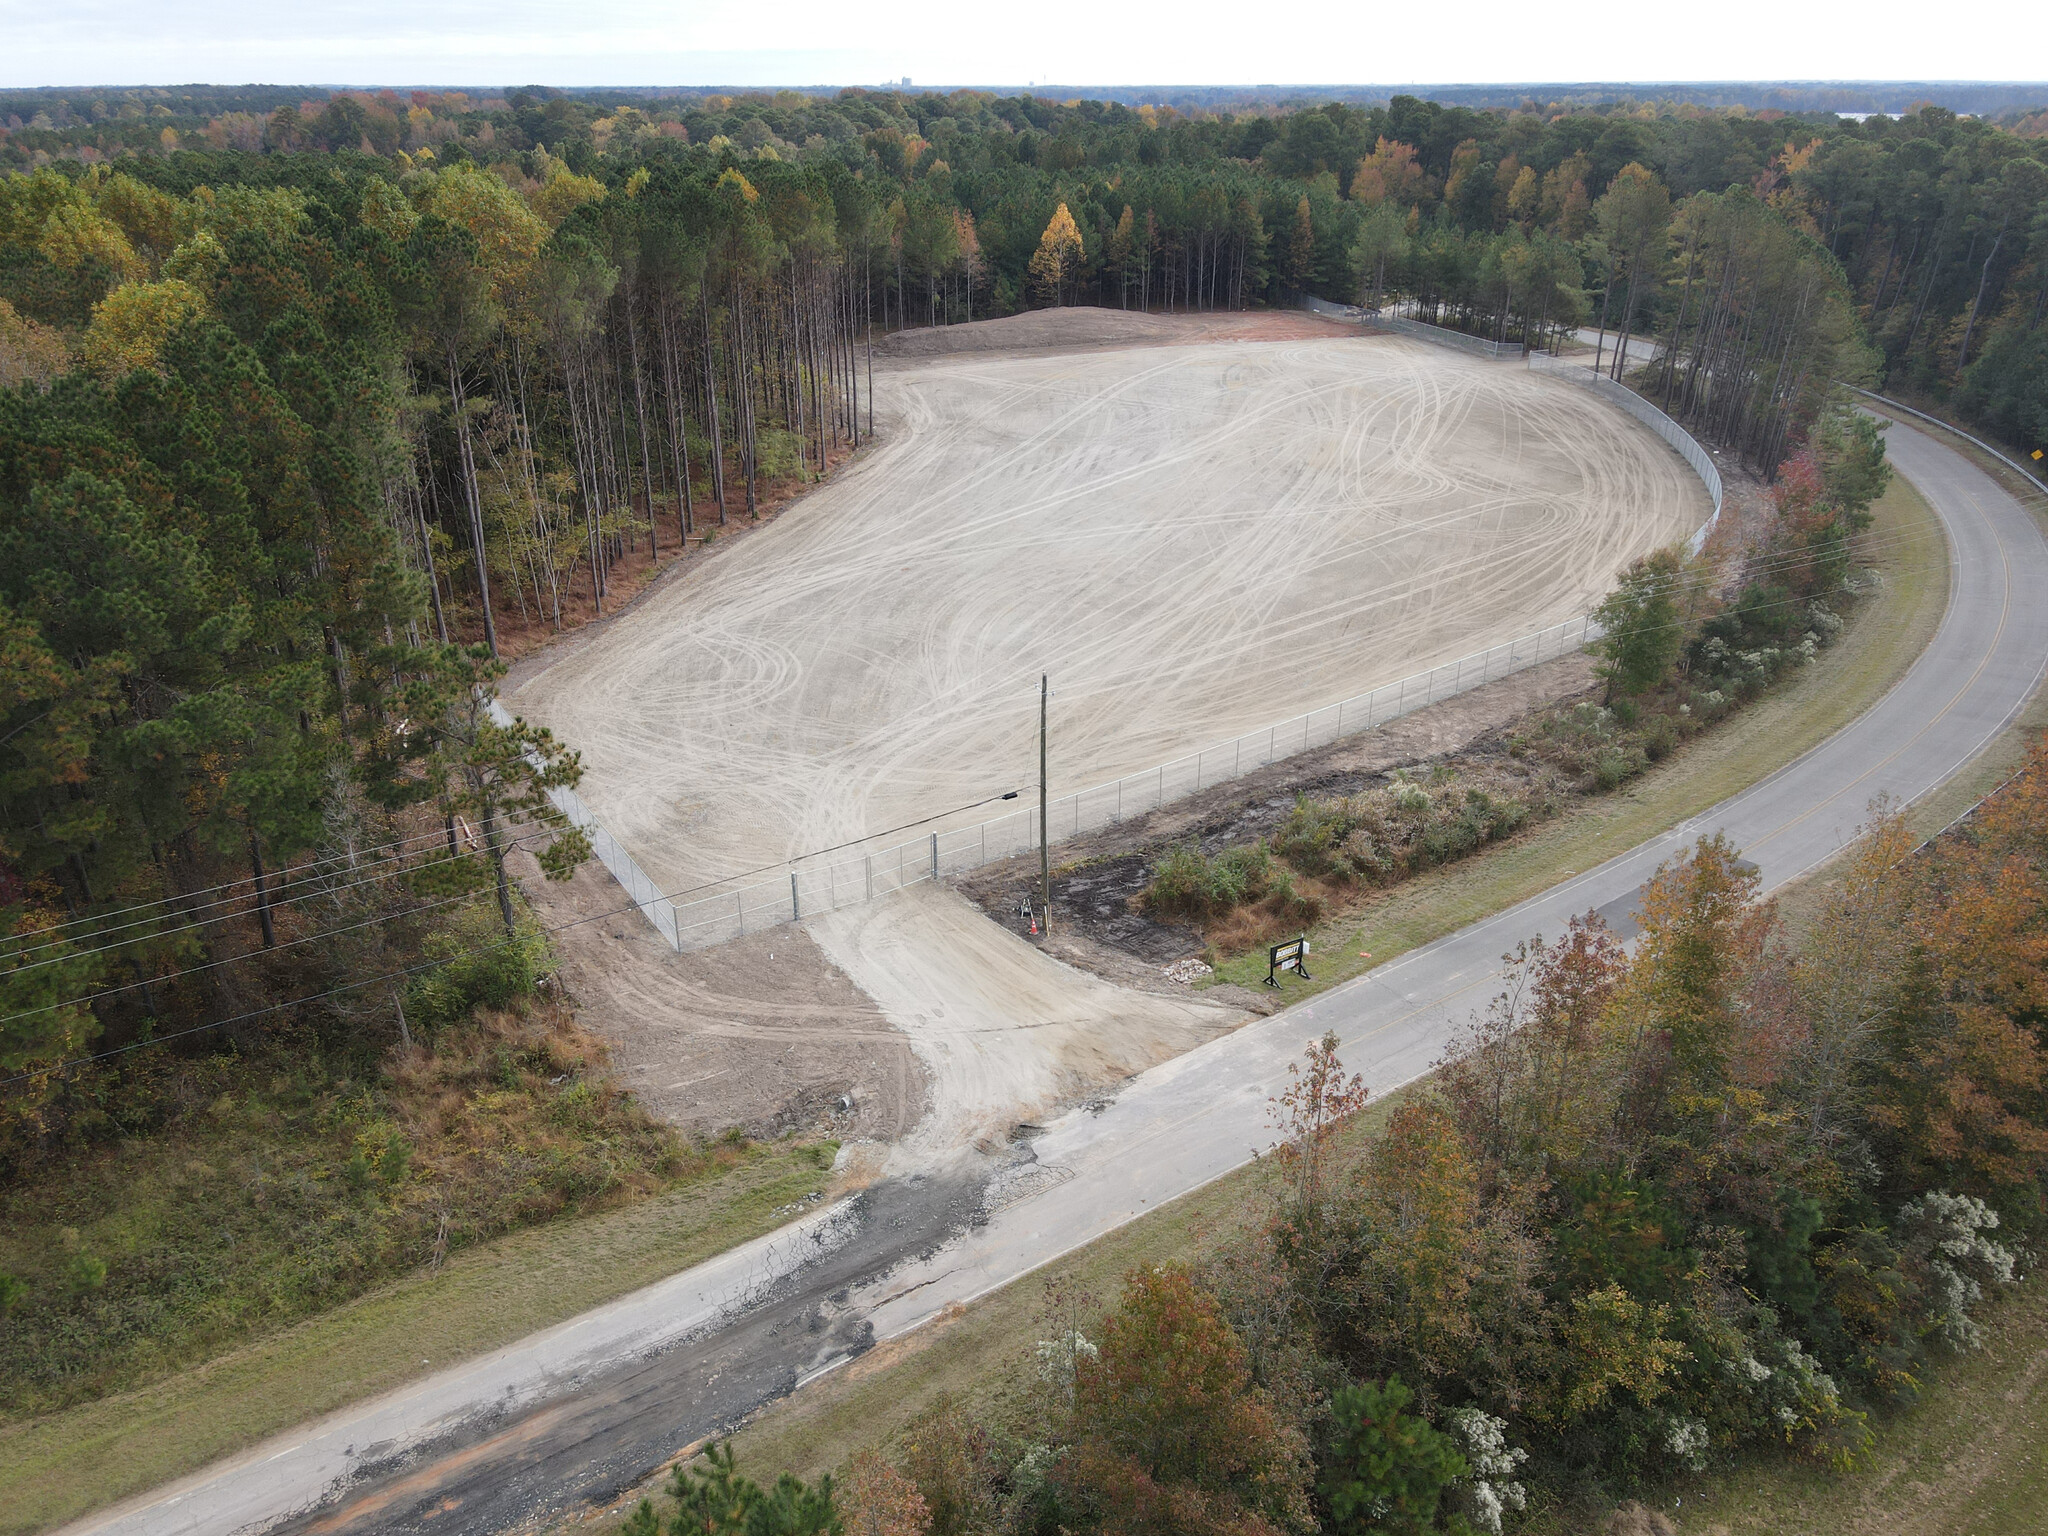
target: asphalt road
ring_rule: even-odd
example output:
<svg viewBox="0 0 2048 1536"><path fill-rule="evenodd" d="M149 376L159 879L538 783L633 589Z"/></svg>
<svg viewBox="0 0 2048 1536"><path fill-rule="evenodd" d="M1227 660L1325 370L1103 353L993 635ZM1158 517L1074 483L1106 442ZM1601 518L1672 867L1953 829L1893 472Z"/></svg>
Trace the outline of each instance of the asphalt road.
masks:
<svg viewBox="0 0 2048 1536"><path fill-rule="evenodd" d="M1975 466L1925 433L1894 425L1890 457L1940 514L1952 544L1951 605L1933 642L1900 684L1865 716L1781 771L1659 838L1324 995L1207 1044L1136 1079L1109 1106L1067 1114L1029 1145L1034 1165L1012 1173L977 1224L978 1180L966 1176L882 1185L778 1238L731 1254L485 1359L342 1413L70 1529L138 1536L259 1530L497 1532L620 1490L684 1445L833 1364L1022 1275L1239 1166L1271 1143L1265 1107L1307 1041L1334 1029L1347 1063L1381 1093L1428 1070L1450 1034L1496 988L1500 955L1522 936L1559 932L1570 915L1598 907L1620 912L1659 864L1703 833L1726 832L1775 888L1820 864L1851 840L1874 796L1917 799L1963 768L2021 709L2048 664L2048 545L2025 509Z"/></svg>

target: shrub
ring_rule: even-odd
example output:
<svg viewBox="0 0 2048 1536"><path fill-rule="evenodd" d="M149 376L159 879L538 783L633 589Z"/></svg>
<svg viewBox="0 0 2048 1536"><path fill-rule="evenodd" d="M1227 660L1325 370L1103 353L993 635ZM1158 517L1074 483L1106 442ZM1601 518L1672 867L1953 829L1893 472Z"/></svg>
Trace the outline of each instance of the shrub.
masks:
<svg viewBox="0 0 2048 1536"><path fill-rule="evenodd" d="M531 995L549 957L545 938L530 918L522 920L516 933L508 939L489 910L477 909L464 913L447 927L427 937L424 947L427 957L445 962L415 976L408 989L407 1016L430 1033L468 1018L478 1008L503 1010L520 998Z"/></svg>
<svg viewBox="0 0 2048 1536"><path fill-rule="evenodd" d="M1596 670L1606 686L1608 699L1650 692L1665 680L1684 648L1684 631L1680 603L1686 580L1682 550L1664 549L1638 560L1622 573L1617 587L1597 608L1594 616L1604 633L1594 647L1603 659Z"/></svg>
<svg viewBox="0 0 2048 1536"><path fill-rule="evenodd" d="M1420 1417L1404 1412L1414 1396L1396 1375L1384 1382L1340 1389L1331 1402L1331 1439L1323 1458L1320 1490L1334 1518L1328 1529L1339 1532L1422 1532L1433 1528L1444 1491L1471 1470L1453 1440Z"/></svg>
<svg viewBox="0 0 2048 1536"><path fill-rule="evenodd" d="M1271 839L1271 850L1302 874L1319 878L1344 871L1342 847L1357 823L1350 800L1316 801L1298 794L1292 811Z"/></svg>
<svg viewBox="0 0 2048 1536"><path fill-rule="evenodd" d="M1237 907L1264 899L1273 887L1274 873L1270 853L1263 843L1228 849L1211 860L1191 844L1176 847L1155 867L1153 877L1140 902L1153 915L1194 920L1225 915Z"/></svg>
<svg viewBox="0 0 2048 1536"><path fill-rule="evenodd" d="M1596 784L1603 791L1614 789L1639 773L1647 766L1647 755L1642 747L1632 746L1603 752L1595 763L1593 777Z"/></svg>

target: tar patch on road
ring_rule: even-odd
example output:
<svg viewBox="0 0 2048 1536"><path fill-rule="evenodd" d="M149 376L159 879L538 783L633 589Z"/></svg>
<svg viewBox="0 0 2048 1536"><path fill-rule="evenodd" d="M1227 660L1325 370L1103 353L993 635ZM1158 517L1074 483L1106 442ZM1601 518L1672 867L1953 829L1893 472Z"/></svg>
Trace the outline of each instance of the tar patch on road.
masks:
<svg viewBox="0 0 2048 1536"><path fill-rule="evenodd" d="M277 1529L302 1533L492 1533L509 1531L618 1497L694 1441L731 1430L760 1407L789 1394L808 1375L873 1347L864 1289L905 1262L924 1257L970 1225L982 1208L987 1173L886 1180L857 1195L856 1230L846 1242L814 1259L722 1323L641 1359L630 1361L533 1407L505 1415L481 1407L476 1417L434 1443L365 1468L329 1502Z"/></svg>

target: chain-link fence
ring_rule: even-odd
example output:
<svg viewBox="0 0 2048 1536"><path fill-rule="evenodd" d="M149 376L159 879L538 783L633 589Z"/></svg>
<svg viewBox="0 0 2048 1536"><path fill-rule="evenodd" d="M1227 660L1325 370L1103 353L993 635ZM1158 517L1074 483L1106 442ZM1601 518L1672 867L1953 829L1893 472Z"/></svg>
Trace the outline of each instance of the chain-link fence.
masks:
<svg viewBox="0 0 2048 1536"><path fill-rule="evenodd" d="M1530 369L1566 379L1591 389L1648 427L1680 454L1699 476L1710 495L1713 510L1709 520L1694 533L1689 542L1690 551L1697 554L1718 525L1724 498L1721 476L1708 451L1671 417L1634 391L1605 376L1582 361L1531 352L1528 362Z"/></svg>
<svg viewBox="0 0 2048 1536"><path fill-rule="evenodd" d="M1499 343L1397 314L1389 310L1369 311L1359 306L1345 306L1307 295L1302 304L1311 312L1331 319L1350 320L1386 332L1408 336L1492 360L1520 355L1522 343Z"/></svg>
<svg viewBox="0 0 2048 1536"><path fill-rule="evenodd" d="M771 875L758 874L695 890L679 901L663 893L572 791L555 791L555 804L590 837L597 856L664 939L679 950L705 947L1031 851L1041 844L1036 804L990 819L883 846L858 846L794 860ZM1283 758L1374 728L1407 713L1580 648L1601 634L1586 614L1122 778L1053 800L1049 808L1050 841L1057 844L1269 765ZM1691 539L1697 551L1718 522L1724 497L1719 473L1708 453L1665 412L1582 364L1532 353L1529 366L1589 387L1657 433L1699 474L1712 498L1713 514ZM1378 322L1439 344L1501 356L1517 351L1399 317L1384 317ZM1314 308L1342 313L1338 306L1311 301Z"/></svg>
<svg viewBox="0 0 2048 1536"><path fill-rule="evenodd" d="M1056 844L1143 813L1301 752L1350 736L1517 671L1575 651L1600 633L1589 617L1580 616L1127 776L1050 801L1051 841ZM1000 817L921 835L910 841L799 858L771 877L753 877L676 904L642 900L637 886L621 881L660 931L680 948L700 947L867 900L877 895L1032 851L1040 842L1039 812L1035 803Z"/></svg>
<svg viewBox="0 0 2048 1536"><path fill-rule="evenodd" d="M1517 356L1522 352L1522 343L1495 342L1417 320L1385 313L1363 315L1364 324L1382 330L1413 337L1493 360Z"/></svg>

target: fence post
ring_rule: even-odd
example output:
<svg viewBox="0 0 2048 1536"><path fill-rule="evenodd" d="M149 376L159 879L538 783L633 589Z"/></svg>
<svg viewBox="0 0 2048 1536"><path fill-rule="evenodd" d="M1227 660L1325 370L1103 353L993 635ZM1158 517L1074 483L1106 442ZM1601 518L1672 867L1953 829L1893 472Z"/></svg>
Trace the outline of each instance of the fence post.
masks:
<svg viewBox="0 0 2048 1536"><path fill-rule="evenodd" d="M736 889L735 894L737 919L740 935L744 936L744 906L743 893Z"/></svg>
<svg viewBox="0 0 2048 1536"><path fill-rule="evenodd" d="M936 881L939 875L939 836L935 831L931 836L931 860L932 878Z"/></svg>
<svg viewBox="0 0 2048 1536"><path fill-rule="evenodd" d="M790 877L792 916L792 921L800 921L800 915L797 873L792 869Z"/></svg>
<svg viewBox="0 0 2048 1536"><path fill-rule="evenodd" d="M872 853L864 854L864 900L872 900L873 892L872 867Z"/></svg>

